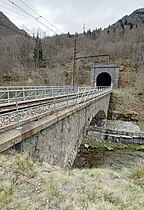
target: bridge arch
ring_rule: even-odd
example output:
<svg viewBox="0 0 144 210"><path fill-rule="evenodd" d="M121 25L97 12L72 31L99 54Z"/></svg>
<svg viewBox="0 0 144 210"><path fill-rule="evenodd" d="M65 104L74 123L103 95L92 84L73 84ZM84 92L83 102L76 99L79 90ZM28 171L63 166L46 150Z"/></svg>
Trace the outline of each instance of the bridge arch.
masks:
<svg viewBox="0 0 144 210"><path fill-rule="evenodd" d="M92 119L90 123L91 127L92 126L102 127L104 124L104 119L106 119L106 117L107 117L105 112L102 110L98 111L97 113Z"/></svg>
<svg viewBox="0 0 144 210"><path fill-rule="evenodd" d="M112 81L111 76L110 74L106 72L103 72L99 74L96 79L96 85L99 86L111 86Z"/></svg>

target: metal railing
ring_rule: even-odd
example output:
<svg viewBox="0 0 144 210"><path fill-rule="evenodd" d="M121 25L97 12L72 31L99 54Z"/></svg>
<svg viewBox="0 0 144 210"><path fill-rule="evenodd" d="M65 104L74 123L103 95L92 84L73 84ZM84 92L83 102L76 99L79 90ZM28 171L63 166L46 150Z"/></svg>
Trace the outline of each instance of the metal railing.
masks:
<svg viewBox="0 0 144 210"><path fill-rule="evenodd" d="M50 101L37 105L36 104L31 106L27 108L20 108L19 102L21 101L21 98L19 94L20 89L16 90L12 90L15 94L13 100L15 102L16 108L14 111L12 111L0 115L0 129L1 129L8 126L15 125L19 130L26 120L34 118L38 118L43 115L48 115L56 112L56 111L64 109L64 108L78 104L94 98L105 93L112 91L112 87L101 87L97 88L91 87L78 87L72 88L74 87L63 88L59 87L61 88L55 88L56 91L51 92L53 88L52 87L49 93L48 91L48 97L51 94L52 97ZM65 96L61 97L56 97L58 94L63 95ZM58 90L63 90L60 92L56 90ZM40 95L43 97L43 94ZM42 88L37 89L38 90Z"/></svg>
<svg viewBox="0 0 144 210"><path fill-rule="evenodd" d="M72 86L27 86L23 87L19 86L12 86L6 87L0 86L0 104L7 103L15 102L17 97L19 101L23 101L36 99L50 97L54 95L52 94L59 95L63 95L67 93L67 92L71 93L76 91L75 90Z"/></svg>

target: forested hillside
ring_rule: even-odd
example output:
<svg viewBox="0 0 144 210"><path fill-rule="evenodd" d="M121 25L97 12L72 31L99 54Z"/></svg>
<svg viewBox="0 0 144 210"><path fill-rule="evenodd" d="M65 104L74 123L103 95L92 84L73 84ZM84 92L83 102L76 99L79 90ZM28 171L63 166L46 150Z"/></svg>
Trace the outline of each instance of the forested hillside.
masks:
<svg viewBox="0 0 144 210"><path fill-rule="evenodd" d="M75 84L80 85L90 85L90 72L91 66L95 63L118 63L120 66L120 72L119 87L126 92L120 101L118 105L114 104L113 109L127 110L137 111L140 115L142 119L143 115L143 107L144 101L143 97L144 91L144 9L138 9L129 16L126 16L119 20L114 24L104 29L97 29L85 31L80 34L76 34L77 44L76 50L77 52L77 57L82 56L105 54L110 55L110 61L104 58L100 58L78 59L76 65L75 80ZM0 80L0 85L54 85L71 84L72 73L73 69L74 37L74 35L69 33L60 35L55 35L51 37L40 38L42 34L39 34L35 37L31 37L26 33L18 29L14 24L9 21L7 17L0 13L0 71L1 75ZM133 103L128 99L132 97L133 99Z"/></svg>

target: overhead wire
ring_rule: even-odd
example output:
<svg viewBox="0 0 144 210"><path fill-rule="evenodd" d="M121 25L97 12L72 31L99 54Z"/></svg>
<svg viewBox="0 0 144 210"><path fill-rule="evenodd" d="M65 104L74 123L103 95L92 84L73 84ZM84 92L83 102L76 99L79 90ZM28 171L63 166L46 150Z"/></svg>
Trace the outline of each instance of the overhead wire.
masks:
<svg viewBox="0 0 144 210"><path fill-rule="evenodd" d="M20 10L34 19L38 21L36 22L38 22L42 25L46 27L46 28L52 32L54 32L54 31L50 29L52 28L50 28L36 18L27 12L23 9L18 6L19 5L14 4L16 8L20 9ZM10 11L15 13L16 14L23 16L23 17L28 19L29 21L28 17L24 16L22 15L24 14L21 14L10 9L2 5L1 4L2 7ZM0 0L2 3L7 3L5 2L1 0ZM13 4L12 0L11 2L10 0L9 2ZM7 12L6 13L11 15L13 15ZM9 5L8 3L7 5Z"/></svg>
<svg viewBox="0 0 144 210"><path fill-rule="evenodd" d="M22 0L18 0L22 3L36 14L40 17L38 18L42 18L44 20L56 29L62 33L64 33L62 30L57 27L52 23L45 18L37 12L27 4L23 1Z"/></svg>
<svg viewBox="0 0 144 210"><path fill-rule="evenodd" d="M27 19L28 21L28 17L24 16L21 14L15 11L10 9L10 8L3 6L5 5L0 5L0 7L2 7L7 10L14 13L15 16L15 14L22 16L22 17ZM10 15L14 15L13 14L11 14L9 13ZM9 12L5 12L7 13Z"/></svg>
<svg viewBox="0 0 144 210"><path fill-rule="evenodd" d="M37 21L39 23L44 26L49 30L52 32L57 33L54 31L45 24L38 20L39 19L30 14L26 11L16 4L14 4L16 3L10 0L8 0L11 4L26 14ZM71 58L73 58L73 56L64 52L63 51L52 46L47 44L44 44L50 48L56 50L54 51L58 51ZM11 27L5 26L8 28L14 31L15 31L17 30L13 30ZM2 0L0 0L2 2L8 5L10 5ZM9 11L11 10L7 8ZM13 12L15 12L14 10Z"/></svg>
<svg viewBox="0 0 144 210"><path fill-rule="evenodd" d="M45 24L38 20L39 19L30 14L26 11L16 4L11 0L8 0L9 2L17 8L19 9L28 15L32 18L34 19L39 23L44 26L49 30L52 32L57 33L55 31L50 28ZM71 55L67 54L61 50L58 49L56 50L62 53L71 57L73 57ZM57 49L52 47L54 46L49 46L49 47L54 49L55 50Z"/></svg>
<svg viewBox="0 0 144 210"><path fill-rule="evenodd" d="M10 4L4 1L5 0L0 0L1 2L9 6L10 6ZM13 6L11 6L11 7L12 7Z"/></svg>
<svg viewBox="0 0 144 210"><path fill-rule="evenodd" d="M62 33L65 34L65 32L64 32L60 29L57 27L52 23L45 18L37 12L31 7L23 1L22 0L18 0L27 7L37 15L38 15L37 21L38 19L42 19L48 23L52 26L57 30ZM53 30L48 27L44 24L41 23L41 20L39 23L46 27L52 32L54 32L57 36L57 33ZM61 39L68 43L69 45L69 43L65 38L61 37Z"/></svg>
<svg viewBox="0 0 144 210"><path fill-rule="evenodd" d="M34 19L38 22L44 26L49 30L54 33L57 34L54 30L50 28L46 25L37 19L41 16L37 17L36 17L31 14L30 14L25 10L19 6L14 2L12 0L8 0L11 4L17 8L22 11L29 16Z"/></svg>
<svg viewBox="0 0 144 210"><path fill-rule="evenodd" d="M0 8L3 8L0 10L6 14L10 15L10 16L18 18L18 17L22 17L25 21L28 21L34 24L35 24L34 21L20 13L11 9L11 6L14 10L14 7L8 3L7 3L2 0L0 0L0 4L1 3L5 5L0 5ZM22 29L23 29L30 32L31 31L27 29L22 27ZM31 33L32 35L32 32Z"/></svg>
<svg viewBox="0 0 144 210"><path fill-rule="evenodd" d="M32 18L36 20L36 18L32 15L30 14L26 11L17 5L17 4L10 0L8 0L12 5L19 9Z"/></svg>

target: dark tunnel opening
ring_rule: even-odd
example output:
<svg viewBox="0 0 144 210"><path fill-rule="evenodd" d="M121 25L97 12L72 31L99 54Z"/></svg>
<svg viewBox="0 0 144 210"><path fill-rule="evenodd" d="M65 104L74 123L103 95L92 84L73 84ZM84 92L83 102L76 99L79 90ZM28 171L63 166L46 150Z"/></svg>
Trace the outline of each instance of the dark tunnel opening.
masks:
<svg viewBox="0 0 144 210"><path fill-rule="evenodd" d="M111 78L110 74L109 74L105 72L101 73L100 73L97 78L97 86L111 86Z"/></svg>

